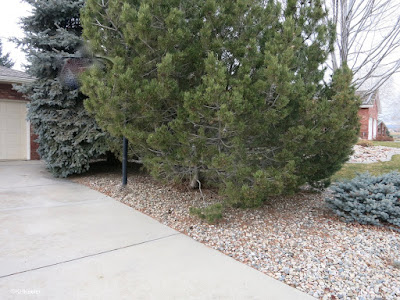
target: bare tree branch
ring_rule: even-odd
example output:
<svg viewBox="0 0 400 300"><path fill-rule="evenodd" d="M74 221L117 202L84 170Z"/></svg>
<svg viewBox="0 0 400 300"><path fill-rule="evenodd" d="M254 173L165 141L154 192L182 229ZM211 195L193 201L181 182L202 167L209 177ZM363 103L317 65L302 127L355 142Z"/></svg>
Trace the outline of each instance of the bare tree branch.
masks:
<svg viewBox="0 0 400 300"><path fill-rule="evenodd" d="M337 33L334 52L331 56L331 62L329 66L330 70L335 70L346 63L353 71L354 75L353 83L357 89L365 89L367 85L368 92L371 93L380 87L394 74L400 71L400 55L398 55L400 48L400 1L396 0L325 0L325 4L330 12L330 17L336 27Z"/></svg>

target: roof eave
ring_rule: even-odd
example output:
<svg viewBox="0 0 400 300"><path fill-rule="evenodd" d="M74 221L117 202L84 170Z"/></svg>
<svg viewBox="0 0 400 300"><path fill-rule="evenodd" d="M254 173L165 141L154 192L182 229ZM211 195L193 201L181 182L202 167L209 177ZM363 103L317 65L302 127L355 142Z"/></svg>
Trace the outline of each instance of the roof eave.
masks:
<svg viewBox="0 0 400 300"><path fill-rule="evenodd" d="M0 76L0 83L8 83L12 84L17 83L15 84L30 83L32 82L36 79L30 78L18 78L14 77Z"/></svg>

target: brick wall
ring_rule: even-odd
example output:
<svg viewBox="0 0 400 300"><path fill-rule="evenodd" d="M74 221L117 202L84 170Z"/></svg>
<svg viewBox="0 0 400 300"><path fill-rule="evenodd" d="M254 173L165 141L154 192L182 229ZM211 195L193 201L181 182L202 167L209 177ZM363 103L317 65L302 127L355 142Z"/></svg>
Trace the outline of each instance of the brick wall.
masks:
<svg viewBox="0 0 400 300"><path fill-rule="evenodd" d="M369 138L368 137L368 131L369 113L369 108L360 108L358 112L360 119L361 126L360 127L360 138L365 139Z"/></svg>
<svg viewBox="0 0 400 300"><path fill-rule="evenodd" d="M19 101L17 100L22 100L27 101L28 99L23 96L24 95L12 89L12 84L10 84L0 83L0 99L14 100ZM30 142L31 150L31 160L39 160L40 158L37 152L38 145L35 141L37 138L37 134L36 136L33 132L32 127L31 128Z"/></svg>
<svg viewBox="0 0 400 300"><path fill-rule="evenodd" d="M375 101L373 106L374 107L370 108L370 115L373 119L378 120L378 103L377 101L379 100Z"/></svg>
<svg viewBox="0 0 400 300"><path fill-rule="evenodd" d="M37 151L39 145L35 141L38 137L33 131L33 129L31 125L30 132L30 150L31 160L40 160L40 157Z"/></svg>
<svg viewBox="0 0 400 300"><path fill-rule="evenodd" d="M386 136L386 134L387 128L383 122L378 125L378 130L377 137L382 137Z"/></svg>
<svg viewBox="0 0 400 300"><path fill-rule="evenodd" d="M360 138L364 139L368 139L369 129L369 118L374 118L372 119L376 120L376 125L378 122L378 102L374 100L374 104L373 107L367 108L360 108L358 112L358 114L360 118L361 127L360 128ZM377 133L377 129L376 127L376 131Z"/></svg>
<svg viewBox="0 0 400 300"><path fill-rule="evenodd" d="M22 94L12 89L12 84L0 84L0 99L17 100L27 100Z"/></svg>
<svg viewBox="0 0 400 300"><path fill-rule="evenodd" d="M388 129L385 124L382 123L382 127L381 125L382 130L382 134L380 135L385 136L389 136L387 135Z"/></svg>

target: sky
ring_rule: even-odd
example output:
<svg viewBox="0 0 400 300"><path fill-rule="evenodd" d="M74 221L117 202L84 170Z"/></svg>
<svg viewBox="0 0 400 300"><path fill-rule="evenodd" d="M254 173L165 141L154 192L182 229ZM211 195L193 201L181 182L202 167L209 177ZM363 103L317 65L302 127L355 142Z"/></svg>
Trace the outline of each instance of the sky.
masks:
<svg viewBox="0 0 400 300"><path fill-rule="evenodd" d="M0 0L0 7L2 8L0 11L0 37L3 44L3 54L10 53L10 55L15 64L13 68L19 70L23 70L23 64L26 64L26 61L24 53L18 49L14 43L8 41L8 38L13 37L23 37L23 32L18 23L21 17L28 16L30 13L30 5L26 3L19 0Z"/></svg>
<svg viewBox="0 0 400 300"><path fill-rule="evenodd" d="M23 32L19 24L20 18L30 14L30 5L20 0L0 0L1 9L0 12L0 37L3 44L3 54L10 53L10 55L15 64L13 68L19 70L23 71L24 69L23 65L27 63L24 53L18 49L14 43L8 41L8 38L15 37L23 38ZM386 124L398 124L400 127L400 74L396 74L384 88L383 86L380 90L384 89L381 94L382 118Z"/></svg>

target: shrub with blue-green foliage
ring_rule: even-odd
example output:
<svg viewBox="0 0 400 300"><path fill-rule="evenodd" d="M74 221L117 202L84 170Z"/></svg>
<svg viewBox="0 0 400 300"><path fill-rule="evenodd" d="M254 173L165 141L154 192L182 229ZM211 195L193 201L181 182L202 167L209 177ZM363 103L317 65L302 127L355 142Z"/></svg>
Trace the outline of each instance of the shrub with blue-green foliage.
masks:
<svg viewBox="0 0 400 300"><path fill-rule="evenodd" d="M59 77L67 58L74 57L83 44L81 36L82 28L80 21L80 10L85 4L85 0L24 0L33 7L30 15L24 18L21 23L26 35L18 42L23 48L28 57L27 73L35 78L34 82L14 87L31 101L28 107L28 117L34 131L38 136L37 140L39 144L38 153L48 169L57 177L64 177L85 172L89 169L91 161L104 155L108 150L108 135L99 128L95 120L85 109L83 103L86 97L77 90L63 85Z"/></svg>
<svg viewBox="0 0 400 300"><path fill-rule="evenodd" d="M363 224L384 225L384 223L390 223L400 227L400 172L392 172L378 176L373 176L368 173L362 174L351 180L347 180L335 183L332 187L332 197L325 199L329 207L333 209L336 214L342 217L347 221L352 222L357 222Z"/></svg>

